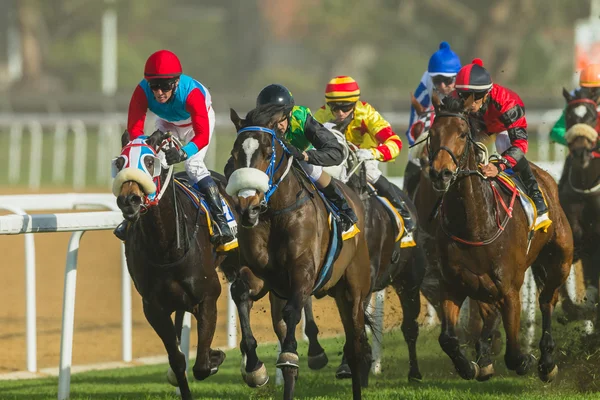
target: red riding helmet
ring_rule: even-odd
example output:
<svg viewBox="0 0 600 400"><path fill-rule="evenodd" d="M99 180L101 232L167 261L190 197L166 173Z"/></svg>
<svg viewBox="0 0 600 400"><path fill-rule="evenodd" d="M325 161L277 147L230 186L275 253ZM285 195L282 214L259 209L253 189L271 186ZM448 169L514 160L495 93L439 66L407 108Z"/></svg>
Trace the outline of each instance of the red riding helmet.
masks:
<svg viewBox="0 0 600 400"><path fill-rule="evenodd" d="M483 67L483 63L481 59L474 59L471 64L466 65L461 68L456 77L455 89L459 93L486 93L492 88L492 80L488 71Z"/></svg>
<svg viewBox="0 0 600 400"><path fill-rule="evenodd" d="M146 62L144 70L144 77L147 79L166 79L179 77L182 73L182 66L177 56L169 50L159 50L151 55Z"/></svg>

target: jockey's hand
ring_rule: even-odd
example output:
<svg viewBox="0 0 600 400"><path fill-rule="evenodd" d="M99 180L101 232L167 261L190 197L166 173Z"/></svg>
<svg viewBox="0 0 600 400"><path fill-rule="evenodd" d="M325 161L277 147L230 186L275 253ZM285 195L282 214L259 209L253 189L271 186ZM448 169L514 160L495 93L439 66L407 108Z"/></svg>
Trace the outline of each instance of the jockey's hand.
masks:
<svg viewBox="0 0 600 400"><path fill-rule="evenodd" d="M375 158L372 151L369 149L358 149L356 152L357 159L360 161L374 160Z"/></svg>
<svg viewBox="0 0 600 400"><path fill-rule="evenodd" d="M482 173L484 176L492 178L497 176L499 172L499 170L497 166L493 163L489 163L486 165L481 165L481 169Z"/></svg>
<svg viewBox="0 0 600 400"><path fill-rule="evenodd" d="M188 157L186 153L183 149L178 149L175 147L171 147L165 150L164 149L165 154L165 158L168 165L171 165L179 163L185 161Z"/></svg>
<svg viewBox="0 0 600 400"><path fill-rule="evenodd" d="M300 161L305 160L305 155L297 148L293 145L289 143L286 143L286 146L288 150L290 155L294 157L295 159Z"/></svg>

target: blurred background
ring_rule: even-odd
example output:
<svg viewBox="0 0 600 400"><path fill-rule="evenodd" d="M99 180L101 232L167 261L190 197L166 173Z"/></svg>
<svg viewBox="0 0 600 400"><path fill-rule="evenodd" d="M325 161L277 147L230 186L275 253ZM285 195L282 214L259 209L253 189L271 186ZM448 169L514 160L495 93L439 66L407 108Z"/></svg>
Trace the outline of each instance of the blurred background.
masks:
<svg viewBox="0 0 600 400"><path fill-rule="evenodd" d="M288 86L300 104L316 109L323 104L325 84L335 75L351 75L360 83L363 99L379 109L403 138L408 120L409 94L415 89L431 55L443 40L448 41L466 65L474 57L482 58L495 81L518 92L524 100L529 116L532 160L563 160L562 150L547 143L547 132L563 106L562 87L574 88L577 69L599 51L594 47L599 13L597 0L257 0L51 0L1 0L0 5L0 150L6 169L0 167L0 182L23 186L36 190L45 185L63 185L80 189L95 185L109 187L110 158L118 152L119 138L125 126L127 107L132 92L142 77L145 60L153 52L164 47L179 55L185 72L210 89L219 121L208 162L210 167L221 171L235 135L227 117L230 106L245 114L252 107L257 93L267 84L277 82ZM386 167L391 176L402 175L406 161L406 147L399 158Z"/></svg>

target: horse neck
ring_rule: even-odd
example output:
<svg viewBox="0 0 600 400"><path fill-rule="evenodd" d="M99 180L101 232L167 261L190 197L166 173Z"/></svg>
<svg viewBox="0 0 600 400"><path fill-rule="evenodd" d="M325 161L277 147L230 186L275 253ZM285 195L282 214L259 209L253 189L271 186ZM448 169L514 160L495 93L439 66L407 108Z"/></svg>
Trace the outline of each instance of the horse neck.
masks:
<svg viewBox="0 0 600 400"><path fill-rule="evenodd" d="M480 237L484 233L496 228L494 209L494 194L487 180L483 180L479 175L469 175L460 179L450 187L443 200L443 215L444 219L442 223L451 227L453 233L459 236L464 235L468 238ZM467 145L468 154L467 159L466 168L470 170L478 170L478 164L475 153L474 146Z"/></svg>
<svg viewBox="0 0 600 400"><path fill-rule="evenodd" d="M287 174L283 179L276 190L273 193L269 201L269 207L274 210L278 210L286 208L293 204L296 200L297 193L302 190L301 182L293 170L293 165ZM278 171L274 174L273 179L274 184L278 182L286 171L288 162L292 162L288 159L283 161Z"/></svg>
<svg viewBox="0 0 600 400"><path fill-rule="evenodd" d="M573 160L569 177L571 184L578 188L589 188L597 184L600 176L600 159L596 158L592 158L589 162L587 166L584 167L583 165L575 160Z"/></svg>

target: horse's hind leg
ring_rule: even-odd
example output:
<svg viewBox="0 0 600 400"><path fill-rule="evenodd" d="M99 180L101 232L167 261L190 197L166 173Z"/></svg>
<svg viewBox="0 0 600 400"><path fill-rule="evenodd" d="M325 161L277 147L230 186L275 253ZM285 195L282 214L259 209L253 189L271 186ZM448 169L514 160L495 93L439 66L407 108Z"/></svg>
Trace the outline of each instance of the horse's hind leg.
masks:
<svg viewBox="0 0 600 400"><path fill-rule="evenodd" d="M200 303L195 306L193 312L197 322L197 326L198 340L196 361L193 368L194 377L198 380L203 380L217 372L219 367L223 362L225 358L225 353L219 350L211 350L211 346L216 327L217 313L217 308L216 306L218 295L206 296Z"/></svg>
<svg viewBox="0 0 600 400"><path fill-rule="evenodd" d="M324 350L318 340L318 335L319 331L314 318L312 304L312 297L309 297L304 307L305 327L305 333L309 340L308 351L308 365L310 369L318 370L326 366L328 362L328 358Z"/></svg>
<svg viewBox="0 0 600 400"><path fill-rule="evenodd" d="M240 322L242 337L240 344L240 349L242 353L242 363L241 368L242 376L247 385L251 387L258 387L262 386L268 382L269 378L266 368L263 363L258 357L256 350L257 348L257 342L253 334L250 323L250 312L253 302L250 291L249 278L245 273L249 273L249 270L241 268L239 277L231 283L231 295L236 305ZM264 297L263 288L259 289L260 293L257 297Z"/></svg>
<svg viewBox="0 0 600 400"><path fill-rule="evenodd" d="M520 293L519 288L511 288L504 296L502 308L502 314L506 336L506 345L505 362L508 369L513 370L519 375L523 375L527 374L534 359L531 355L522 353L520 347L519 339L521 310Z"/></svg>
<svg viewBox="0 0 600 400"><path fill-rule="evenodd" d="M161 339L168 354L169 363L170 367L174 374L181 394L181 398L185 400L190 400L192 397L186 376L186 363L184 354L180 350L178 344L177 335L170 313L157 306L145 300L143 302L143 309L147 320Z"/></svg>
<svg viewBox="0 0 600 400"><path fill-rule="evenodd" d="M498 310L494 306L481 302L477 302L479 309L479 314L483 322L482 330L477 342L476 341L477 363L480 368L479 374L476 377L478 381L485 381L491 378L494 373L493 361L491 357L494 337L493 333L496 331L500 321Z"/></svg>

